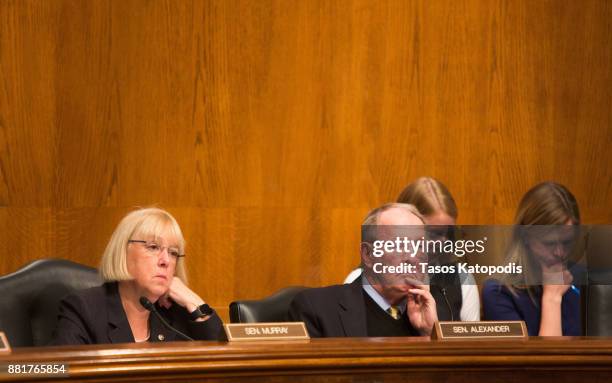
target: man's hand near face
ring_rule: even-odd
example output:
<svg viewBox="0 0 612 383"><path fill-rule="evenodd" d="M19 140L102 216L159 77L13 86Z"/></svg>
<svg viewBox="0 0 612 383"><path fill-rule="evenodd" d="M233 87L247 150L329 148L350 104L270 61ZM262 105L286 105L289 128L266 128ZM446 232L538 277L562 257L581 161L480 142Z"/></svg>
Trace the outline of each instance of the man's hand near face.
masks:
<svg viewBox="0 0 612 383"><path fill-rule="evenodd" d="M429 285L417 285L410 289L407 298L407 313L409 320L412 325L421 335L430 336L434 325L438 320L435 300L431 294Z"/></svg>

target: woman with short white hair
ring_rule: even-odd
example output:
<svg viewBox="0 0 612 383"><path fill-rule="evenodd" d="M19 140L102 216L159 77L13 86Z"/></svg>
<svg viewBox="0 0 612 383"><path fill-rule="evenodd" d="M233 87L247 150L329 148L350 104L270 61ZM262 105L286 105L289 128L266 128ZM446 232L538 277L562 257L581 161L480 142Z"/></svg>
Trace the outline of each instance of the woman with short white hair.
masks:
<svg viewBox="0 0 612 383"><path fill-rule="evenodd" d="M114 231L102 257L100 273L105 282L102 286L81 291L64 298L60 304L59 319L52 344L89 344L168 341L189 339L212 340L223 338L222 322L215 312L206 304L202 298L188 287L185 266L185 242L180 228L173 216L166 211L156 208L142 208L134 211L125 216Z"/></svg>

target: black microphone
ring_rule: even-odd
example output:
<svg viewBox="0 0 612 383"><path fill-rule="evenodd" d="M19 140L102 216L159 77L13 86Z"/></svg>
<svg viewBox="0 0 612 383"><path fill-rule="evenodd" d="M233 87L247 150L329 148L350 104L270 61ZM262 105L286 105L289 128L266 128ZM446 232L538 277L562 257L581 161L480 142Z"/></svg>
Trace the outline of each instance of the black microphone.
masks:
<svg viewBox="0 0 612 383"><path fill-rule="evenodd" d="M175 328L168 323L159 313L153 303L151 303L149 299L143 296L139 300L140 304L147 310L154 314L161 322L165 327L178 335L185 340L189 340L193 341L194 339L188 336Z"/></svg>
<svg viewBox="0 0 612 383"><path fill-rule="evenodd" d="M454 321L454 316L451 304L450 303L447 296L447 292L446 288L442 287L439 287L439 289L443 296L450 313L451 317L451 321Z"/></svg>

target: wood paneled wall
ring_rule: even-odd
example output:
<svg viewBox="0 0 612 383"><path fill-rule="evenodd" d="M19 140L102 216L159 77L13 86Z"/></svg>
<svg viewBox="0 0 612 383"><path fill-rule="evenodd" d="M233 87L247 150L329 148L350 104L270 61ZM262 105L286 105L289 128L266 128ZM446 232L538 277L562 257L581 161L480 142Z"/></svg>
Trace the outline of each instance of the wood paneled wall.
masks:
<svg viewBox="0 0 612 383"><path fill-rule="evenodd" d="M460 223L509 224L522 193L539 181L551 179L567 185L578 197L586 223L612 223L612 22L611 1L486 1L316 1L56 0L52 1L2 0L0 10L0 274L10 273L32 260L45 257L66 258L95 266L118 220L134 206L155 205L169 209L181 223L188 242L188 260L193 287L217 307L239 298L258 298L289 284L319 285L339 282L358 261L359 224L368 209L395 199L404 186L419 175L433 175L447 184L459 204Z"/></svg>

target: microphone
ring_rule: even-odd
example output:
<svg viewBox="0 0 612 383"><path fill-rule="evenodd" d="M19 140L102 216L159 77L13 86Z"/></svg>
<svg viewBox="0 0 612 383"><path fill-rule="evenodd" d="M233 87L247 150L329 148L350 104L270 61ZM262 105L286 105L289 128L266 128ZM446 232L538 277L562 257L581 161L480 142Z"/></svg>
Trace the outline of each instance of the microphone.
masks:
<svg viewBox="0 0 612 383"><path fill-rule="evenodd" d="M166 328L170 330L184 339L193 341L194 339L190 337L178 330L172 326L161 316L152 302L146 297L142 296L139 300L140 304L147 310L154 314Z"/></svg>
<svg viewBox="0 0 612 383"><path fill-rule="evenodd" d="M447 292L446 288L442 287L439 287L439 289L443 296L450 313L451 317L451 321L454 321L454 316L453 311L447 296Z"/></svg>

